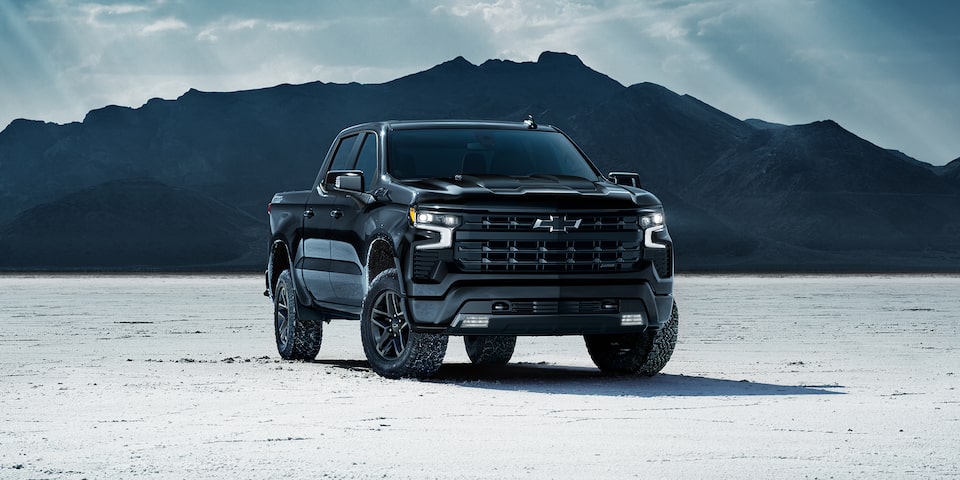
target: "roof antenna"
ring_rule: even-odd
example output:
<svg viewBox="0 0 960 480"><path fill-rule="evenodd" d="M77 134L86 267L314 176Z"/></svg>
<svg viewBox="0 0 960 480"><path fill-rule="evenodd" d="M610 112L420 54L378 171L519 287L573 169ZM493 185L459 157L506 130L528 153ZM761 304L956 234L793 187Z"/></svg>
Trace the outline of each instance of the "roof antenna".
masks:
<svg viewBox="0 0 960 480"><path fill-rule="evenodd" d="M532 114L530 114L527 119L523 121L524 125L529 129L537 129L538 127L537 123L536 123Z"/></svg>

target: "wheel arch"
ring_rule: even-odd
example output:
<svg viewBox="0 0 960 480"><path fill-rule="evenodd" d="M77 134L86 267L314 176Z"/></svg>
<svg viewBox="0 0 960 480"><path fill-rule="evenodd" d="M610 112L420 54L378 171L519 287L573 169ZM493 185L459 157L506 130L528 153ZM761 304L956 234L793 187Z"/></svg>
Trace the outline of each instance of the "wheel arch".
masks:
<svg viewBox="0 0 960 480"><path fill-rule="evenodd" d="M292 265L289 248L284 240L278 239L271 244L268 262L268 274L269 290L271 297L275 291L279 276L283 271L291 269Z"/></svg>
<svg viewBox="0 0 960 480"><path fill-rule="evenodd" d="M365 287L369 287L379 274L390 268L394 268L398 266L397 257L397 250L394 246L392 238L385 234L378 234L373 237L368 246L366 258L365 279Z"/></svg>

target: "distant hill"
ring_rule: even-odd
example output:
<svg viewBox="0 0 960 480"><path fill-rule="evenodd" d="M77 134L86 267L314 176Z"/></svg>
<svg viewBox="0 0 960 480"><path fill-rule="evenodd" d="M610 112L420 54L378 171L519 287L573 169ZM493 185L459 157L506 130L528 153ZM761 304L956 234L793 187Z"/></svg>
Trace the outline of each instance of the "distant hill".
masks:
<svg viewBox="0 0 960 480"><path fill-rule="evenodd" d="M748 139L710 165L679 194L699 198L709 211L770 242L805 249L794 261L784 262L789 256L780 253L759 255L751 262L766 269L783 269L785 263L801 263L812 269L841 269L896 270L910 266L944 267L943 259L955 258L960 249L960 217L958 189L928 169L907 161L856 136L829 120L788 128L758 130Z"/></svg>
<svg viewBox="0 0 960 480"><path fill-rule="evenodd" d="M533 113L541 124L553 124L568 132L603 170L638 171L645 186L663 199L681 270L847 271L852 270L960 270L960 160L935 168L895 151L880 149L829 120L791 127L755 119L741 121L698 100L651 83L624 86L567 54L544 52L535 63L489 60L477 66L460 57L425 71L377 85L314 83L221 93L190 90L176 100L152 99L140 108L110 106L91 111L83 121L62 125L18 119L0 133L0 262L0 269L46 268L262 269L267 233L265 206L275 191L305 188L311 184L334 135L348 125L378 119L474 118L518 121Z"/></svg>
<svg viewBox="0 0 960 480"><path fill-rule="evenodd" d="M261 260L250 255L264 250L265 225L244 212L192 190L170 187L149 178L112 181L69 194L55 201L34 206L21 213L0 230L0 264L8 268L29 269L180 270L215 269L244 269Z"/></svg>
<svg viewBox="0 0 960 480"><path fill-rule="evenodd" d="M763 120L750 118L743 121L752 127L759 130L772 129L782 128L787 127L787 125L765 121Z"/></svg>
<svg viewBox="0 0 960 480"><path fill-rule="evenodd" d="M938 173L939 173L945 177L955 185L960 186L960 158L957 158L941 168Z"/></svg>

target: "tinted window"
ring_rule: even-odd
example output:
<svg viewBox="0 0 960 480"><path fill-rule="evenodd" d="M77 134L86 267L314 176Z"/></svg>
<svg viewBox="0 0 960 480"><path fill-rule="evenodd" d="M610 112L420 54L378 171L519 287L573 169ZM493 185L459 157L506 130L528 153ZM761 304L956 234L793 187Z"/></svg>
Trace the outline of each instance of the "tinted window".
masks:
<svg viewBox="0 0 960 480"><path fill-rule="evenodd" d="M474 175L501 175L518 177L536 175L561 175L596 180L597 175L573 144L563 135L556 132L524 130L466 129L441 129L405 130L394 131L389 138L388 153L388 168L391 175L399 179L434 178L452 177L459 174Z"/></svg>
<svg viewBox="0 0 960 480"><path fill-rule="evenodd" d="M371 187L375 182L375 177L377 161L377 135L370 133L366 135L360 150L356 165L354 169L363 171L365 187L368 191L372 189Z"/></svg>
<svg viewBox="0 0 960 480"><path fill-rule="evenodd" d="M350 156L357 139L358 135L352 135L341 140L334 157L333 161L329 170L346 170L351 168L352 164L352 159Z"/></svg>

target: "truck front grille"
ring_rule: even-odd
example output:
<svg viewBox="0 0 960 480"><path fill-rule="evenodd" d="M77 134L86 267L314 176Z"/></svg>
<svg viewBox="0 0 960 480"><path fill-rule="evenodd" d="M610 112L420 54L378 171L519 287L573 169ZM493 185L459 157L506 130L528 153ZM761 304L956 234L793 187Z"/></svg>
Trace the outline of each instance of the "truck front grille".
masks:
<svg viewBox="0 0 960 480"><path fill-rule="evenodd" d="M510 308L509 313L520 314L572 314L595 313L619 313L620 309L618 302L595 300L565 300L561 301L549 300L534 300L532 301L516 301L510 302Z"/></svg>
<svg viewBox="0 0 960 480"><path fill-rule="evenodd" d="M456 241L456 260L463 271L474 272L613 272L634 270L642 254L642 242L631 242L600 240L577 240L559 241L525 240L484 240L480 241Z"/></svg>
<svg viewBox="0 0 960 480"><path fill-rule="evenodd" d="M603 214L591 214L583 215L571 212L551 215L547 214L470 214L465 216L463 224L460 229L467 231L534 231L537 220L546 221L552 217L564 218L570 224L580 221L575 231L586 232L611 232L634 231L638 230L638 217L636 213L630 214L619 214L615 213Z"/></svg>

